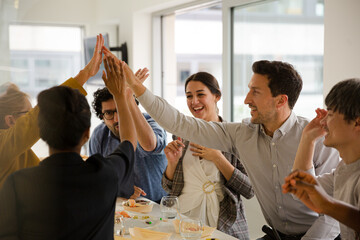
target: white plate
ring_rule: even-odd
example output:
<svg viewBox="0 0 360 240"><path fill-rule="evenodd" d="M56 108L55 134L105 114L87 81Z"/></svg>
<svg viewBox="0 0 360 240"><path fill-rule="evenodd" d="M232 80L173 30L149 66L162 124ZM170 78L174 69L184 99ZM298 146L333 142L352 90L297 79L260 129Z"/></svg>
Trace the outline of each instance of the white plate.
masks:
<svg viewBox="0 0 360 240"><path fill-rule="evenodd" d="M129 228L138 227L142 228L146 228L150 229L156 227L160 222L160 220L156 218L152 217L150 217L146 219L141 219L125 218L124 221L125 234L129 234ZM141 218L140 215L139 217Z"/></svg>

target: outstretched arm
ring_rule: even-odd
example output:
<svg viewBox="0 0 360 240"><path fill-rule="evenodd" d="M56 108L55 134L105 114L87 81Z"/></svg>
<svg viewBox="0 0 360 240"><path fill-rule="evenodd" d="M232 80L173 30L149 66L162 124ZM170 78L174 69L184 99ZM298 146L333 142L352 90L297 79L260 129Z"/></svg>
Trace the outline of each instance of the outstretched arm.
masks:
<svg viewBox="0 0 360 240"><path fill-rule="evenodd" d="M133 92L129 87L127 90L127 95L129 106L130 111L132 115L137 133L137 138L140 145L145 151L150 151L148 152L155 150L157 142L157 139L155 134L152 128L147 121L144 116L141 112L133 96ZM144 68L145 69L139 69L135 74L135 75L139 80L143 82L148 76L148 69Z"/></svg>
<svg viewBox="0 0 360 240"><path fill-rule="evenodd" d="M121 77L124 73L123 66L116 63L114 59L110 58L105 58L104 60L106 72L106 75L104 71L102 77L106 86L114 98L116 105L119 122L121 122L119 129L121 138L122 142L123 141L127 140L131 142L135 151L137 144L136 131L132 117L129 110L126 96L125 92L126 90L125 81L120 81Z"/></svg>
<svg viewBox="0 0 360 240"><path fill-rule="evenodd" d="M293 167L294 171L296 169L304 170L305 171L311 169L313 166L313 158L315 145L315 141L320 137L324 136L326 132L322 127L320 121L326 117L327 111L323 109L316 109L317 116L304 128L298 148L295 159Z"/></svg>
<svg viewBox="0 0 360 240"><path fill-rule="evenodd" d="M126 88L126 93L128 101L128 105L134 121L135 127L137 131L137 138L140 145L145 151L153 151L156 147L157 140L155 134L153 130L144 117L136 103L133 97L133 92L130 88ZM149 75L148 72L148 68L140 69L133 75L140 83L144 82ZM105 47L102 47L105 56L112 59L119 64L122 62Z"/></svg>
<svg viewBox="0 0 360 240"><path fill-rule="evenodd" d="M340 222L348 226L358 232L360 232L360 209L347 203L337 200L329 196L312 175L308 173L302 171L296 170L289 175L285 180L285 184L283 184L283 193L291 193L295 195L307 206L312 210L316 212L325 214L330 216L334 218Z"/></svg>

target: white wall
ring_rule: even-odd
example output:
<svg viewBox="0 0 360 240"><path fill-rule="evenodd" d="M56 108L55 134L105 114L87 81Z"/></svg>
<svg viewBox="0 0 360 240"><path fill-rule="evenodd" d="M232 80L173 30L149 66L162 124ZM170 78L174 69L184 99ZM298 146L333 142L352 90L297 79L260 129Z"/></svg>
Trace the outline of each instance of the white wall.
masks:
<svg viewBox="0 0 360 240"><path fill-rule="evenodd" d="M324 58L324 87L323 91L325 96L336 83L347 78L360 77L360 0L325 0L325 7L324 19L325 29Z"/></svg>

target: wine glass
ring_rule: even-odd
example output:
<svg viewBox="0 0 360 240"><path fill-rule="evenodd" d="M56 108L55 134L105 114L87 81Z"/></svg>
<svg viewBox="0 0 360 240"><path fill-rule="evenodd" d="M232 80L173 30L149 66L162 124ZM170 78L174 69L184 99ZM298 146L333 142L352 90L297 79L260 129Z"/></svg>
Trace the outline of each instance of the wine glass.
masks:
<svg viewBox="0 0 360 240"><path fill-rule="evenodd" d="M162 213L163 220L164 219L172 219L176 218L177 214L179 211L179 202L178 197L174 196L163 196L160 203L160 210Z"/></svg>
<svg viewBox="0 0 360 240"><path fill-rule="evenodd" d="M201 238L202 230L202 224L200 220L194 219L184 218L180 220L179 229L180 234L183 239L199 239Z"/></svg>

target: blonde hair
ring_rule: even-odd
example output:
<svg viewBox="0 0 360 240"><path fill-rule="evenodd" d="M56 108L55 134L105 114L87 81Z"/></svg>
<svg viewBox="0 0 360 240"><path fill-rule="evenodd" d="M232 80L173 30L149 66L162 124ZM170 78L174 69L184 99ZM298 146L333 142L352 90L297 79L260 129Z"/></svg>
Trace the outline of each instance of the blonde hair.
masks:
<svg viewBox="0 0 360 240"><path fill-rule="evenodd" d="M2 129L6 128L5 123L5 117L6 115L10 115L17 111L21 111L24 107L25 101L25 99L29 97L27 94L19 90L18 86L12 83L6 83L0 86L0 128Z"/></svg>

